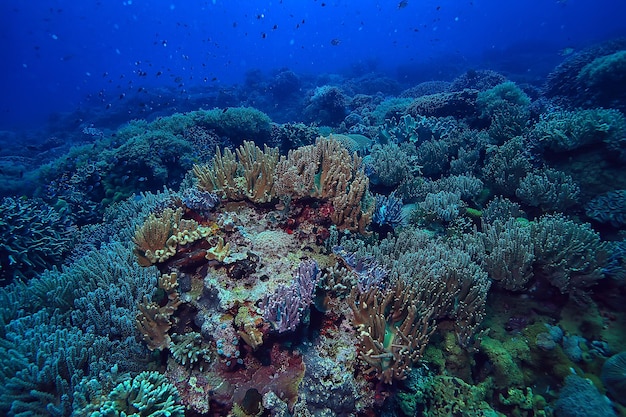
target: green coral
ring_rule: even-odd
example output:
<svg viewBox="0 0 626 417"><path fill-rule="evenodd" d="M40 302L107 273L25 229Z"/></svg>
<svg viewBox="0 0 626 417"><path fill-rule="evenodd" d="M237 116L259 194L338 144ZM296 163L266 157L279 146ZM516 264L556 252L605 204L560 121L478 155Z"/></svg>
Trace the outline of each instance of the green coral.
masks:
<svg viewBox="0 0 626 417"><path fill-rule="evenodd" d="M604 144L611 150L620 152L622 156L626 155L623 139L626 135L626 117L617 109L594 109L567 111L558 111L545 114L535 126L531 132L531 137L539 142L541 148L555 152L572 151L586 146Z"/></svg>
<svg viewBox="0 0 626 417"><path fill-rule="evenodd" d="M210 350L207 346L203 346L201 334L196 332L191 332L184 334L173 334L172 339L173 343L169 346L173 357L178 363L184 366L193 367L196 363L200 363L199 369L202 370L204 362L208 363L211 361Z"/></svg>
<svg viewBox="0 0 626 417"><path fill-rule="evenodd" d="M373 120L373 124L379 124L387 120L400 117L406 110L413 100L412 98L391 98L379 103L371 113L371 117Z"/></svg>
<svg viewBox="0 0 626 417"><path fill-rule="evenodd" d="M419 415L429 417L457 416L468 417L494 417L504 415L495 411L486 401L492 396L493 388L490 380L475 385L469 384L459 378L450 376L426 374L420 370L413 370L406 381L403 388L397 394L397 404L403 415L408 416Z"/></svg>
<svg viewBox="0 0 626 417"><path fill-rule="evenodd" d="M528 106L532 100L513 82L508 81L500 84L488 90L479 93L477 99L477 104L483 115L484 116L491 115L500 108L507 105L522 106Z"/></svg>
<svg viewBox="0 0 626 417"><path fill-rule="evenodd" d="M526 126L530 116L529 107L530 103L530 99L514 82L505 82L478 94L477 103L479 109L482 117L490 119L491 123L488 131L490 136L495 142L500 144L513 137L521 135L526 131Z"/></svg>
<svg viewBox="0 0 626 417"><path fill-rule="evenodd" d="M519 337L502 341L488 337L483 337L480 343L480 350L487 355L493 367L495 385L499 388L512 387L510 386L520 387L524 386L524 376L521 366L521 362L529 362L531 359L529 347L523 339Z"/></svg>
<svg viewBox="0 0 626 417"><path fill-rule="evenodd" d="M205 128L214 130L218 135L227 137L236 143L242 142L245 140L253 140L259 143L264 143L269 140L271 133L271 119L264 113L256 109L248 107L233 107L231 108L193 111L188 114L193 123Z"/></svg>
<svg viewBox="0 0 626 417"><path fill-rule="evenodd" d="M163 375L157 372L144 371L132 379L127 380L119 384L110 392L106 401L100 406L100 410L91 413L90 417L184 417L184 407L178 403L179 397L177 390Z"/></svg>
<svg viewBox="0 0 626 417"><path fill-rule="evenodd" d="M102 176L105 198L103 202L106 205L112 202L122 201L138 190L155 189L161 188L165 185L170 186L176 185L184 175L192 166L193 160L192 156L193 150L191 145L179 135L169 131L156 128L151 128L138 135L133 136L117 148L103 152L102 158L109 162L106 173Z"/></svg>
<svg viewBox="0 0 626 417"><path fill-rule="evenodd" d="M584 66L577 76L577 79L585 85L598 88L599 87L613 88L622 85L626 82L626 50L622 50L611 54L599 57Z"/></svg>

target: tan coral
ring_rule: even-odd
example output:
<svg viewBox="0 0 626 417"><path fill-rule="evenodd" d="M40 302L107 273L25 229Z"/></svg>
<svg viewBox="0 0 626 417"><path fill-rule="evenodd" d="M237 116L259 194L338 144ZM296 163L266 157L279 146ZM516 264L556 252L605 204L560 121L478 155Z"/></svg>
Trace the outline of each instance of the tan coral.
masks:
<svg viewBox="0 0 626 417"><path fill-rule="evenodd" d="M151 214L141 227L138 227L133 240L135 244L134 252L138 259L138 263L142 266L148 266L165 261L176 254L178 245L186 245L209 236L214 233L215 227L199 225L195 220L182 219L183 209L181 208L174 210L166 207L161 216Z"/></svg>
<svg viewBox="0 0 626 417"><path fill-rule="evenodd" d="M334 224L343 229L364 233L371 220L373 212L373 200L369 192L369 180L361 167L362 159L355 154L351 154L332 135L327 138L319 137L315 144L303 147L289 153L287 158L282 157L276 169L277 176L274 188L278 195L288 195L294 198L312 197L330 202L334 208L331 218Z"/></svg>
<svg viewBox="0 0 626 417"><path fill-rule="evenodd" d="M360 347L359 357L370 366L364 371L368 373L375 372L384 383L390 384L395 380L403 380L414 363L422 357L428 342L435 329L435 325L432 321L433 309L425 307L423 303L419 302L414 290L406 288L402 283L397 283L393 291L384 291L375 287L364 293L360 293L357 289L353 290L349 298L349 303L354 315L353 322L357 327L359 333Z"/></svg>
<svg viewBox="0 0 626 417"><path fill-rule="evenodd" d="M176 289L179 286L177 280L178 276L176 272L161 275L158 280L158 287L167 293L167 304L161 305L145 297L138 306L139 313L136 318L136 326L142 338L150 350L162 350L170 347L171 339L168 333L175 322L174 314L179 306L182 302Z"/></svg>
<svg viewBox="0 0 626 417"><path fill-rule="evenodd" d="M230 243L225 243L223 238L220 236L216 245L208 249L205 258L208 260L215 260L219 262L223 262L225 258L230 255Z"/></svg>
<svg viewBox="0 0 626 417"><path fill-rule="evenodd" d="M221 198L234 201L246 199L256 203L263 203L271 201L274 197L273 186L275 177L274 173L279 157L278 149L269 147L265 145L263 151L251 141L245 141L234 153L226 148L223 153L218 148L211 165L194 165L193 171L197 178L200 188L210 192L216 192L221 193Z"/></svg>
<svg viewBox="0 0 626 417"><path fill-rule="evenodd" d="M134 252L138 258L138 263L142 266L149 266L155 263L161 262L171 256L175 253L175 244L172 248L172 242L168 242L177 229L183 213L181 208L175 211L167 207L159 217L151 213L142 226L137 228L133 241L135 244Z"/></svg>
<svg viewBox="0 0 626 417"><path fill-rule="evenodd" d="M172 316L176 308L180 304L180 300L176 305L162 307L155 303L144 300L138 307L140 312L136 320L136 324L143 340L147 345L150 350L160 349L160 350L168 348L171 342L168 332L173 324Z"/></svg>

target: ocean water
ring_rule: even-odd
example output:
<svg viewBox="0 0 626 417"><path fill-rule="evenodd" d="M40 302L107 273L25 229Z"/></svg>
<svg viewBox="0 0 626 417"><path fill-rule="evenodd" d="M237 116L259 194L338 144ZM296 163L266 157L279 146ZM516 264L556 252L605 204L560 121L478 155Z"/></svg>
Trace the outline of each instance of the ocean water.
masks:
<svg viewBox="0 0 626 417"><path fill-rule="evenodd" d="M519 415L534 416L625 415L626 295L626 57L626 3L615 1L346 1L76 1L24 2L5 0L0 6L0 54L3 58L0 107L0 415L15 416L447 416Z"/></svg>
<svg viewBox="0 0 626 417"><path fill-rule="evenodd" d="M624 35L623 23L616 17L623 15L625 6L619 2L608 2L597 5L586 1L543 1L502 3L497 1L470 1L451 4L427 1L412 1L401 9L396 2L367 3L310 1L302 2L239 2L235 5L217 0L202 2L80 2L51 2L44 5L7 1L2 4L2 55L5 59L0 109L2 129L43 125L51 113L120 105L119 95L134 96L139 88L167 87L177 100L183 100L195 88L208 92L244 81L247 73L258 70L266 74L281 68L307 74L359 74L375 71L408 84L431 80L450 80L468 68L488 68L538 83L562 59L560 53L569 49L579 50L600 41Z"/></svg>

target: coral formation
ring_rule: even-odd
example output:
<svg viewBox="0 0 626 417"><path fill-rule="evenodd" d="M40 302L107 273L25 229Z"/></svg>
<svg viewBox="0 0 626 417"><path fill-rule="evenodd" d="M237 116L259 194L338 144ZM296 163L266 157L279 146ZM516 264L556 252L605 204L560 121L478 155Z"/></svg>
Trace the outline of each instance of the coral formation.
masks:
<svg viewBox="0 0 626 417"><path fill-rule="evenodd" d="M16 279L32 278L36 273L60 263L70 249L74 234L70 220L60 212L43 201L36 199L21 199L6 197L0 203L0 211L3 215L0 219L0 282L5 284Z"/></svg>
<svg viewBox="0 0 626 417"><path fill-rule="evenodd" d="M219 88L203 106L223 105L203 111L180 104L179 113L128 122L114 132L81 122L82 143L28 175L46 180L37 191L44 199L8 197L1 202L0 375L0 413L4 415L163 415L278 416L505 415L528 416L614 414L623 399L626 314L622 312L626 267L624 175L626 120L617 101L622 75L625 53L619 43L574 54L553 72L544 92L491 71L469 70L452 82L433 81L411 86L371 73L342 81L340 76L304 76L285 68L266 76L259 70L249 70L243 87ZM312 124L290 122L299 118Z"/></svg>

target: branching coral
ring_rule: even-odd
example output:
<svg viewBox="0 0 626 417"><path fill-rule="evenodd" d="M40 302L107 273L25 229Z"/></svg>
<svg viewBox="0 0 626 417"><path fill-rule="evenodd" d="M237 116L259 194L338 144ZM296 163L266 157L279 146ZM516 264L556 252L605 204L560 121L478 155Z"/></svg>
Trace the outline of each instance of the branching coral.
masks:
<svg viewBox="0 0 626 417"><path fill-rule="evenodd" d="M351 155L340 143L331 136L327 138L318 138L315 145L303 147L289 153L286 158L281 158L276 170L277 181L275 185L278 195L287 195L298 198L310 197L331 202L333 209L331 216L332 222L340 228L363 233L370 222L374 207L373 200L369 192L369 181L361 166L361 159L355 154Z"/></svg>
<svg viewBox="0 0 626 417"><path fill-rule="evenodd" d="M587 216L599 222L608 223L616 227L621 227L626 225L626 190L615 190L596 197L588 203L585 209Z"/></svg>
<svg viewBox="0 0 626 417"><path fill-rule="evenodd" d="M519 222L512 218L505 220L496 219L489 223L483 222L481 238L485 253L483 260L483 265L490 278L498 282L500 286L508 290L521 290L533 276L532 268L534 259L534 253L532 244L530 227Z"/></svg>
<svg viewBox="0 0 626 417"><path fill-rule="evenodd" d="M536 173L532 172L528 173L520 182L519 186L515 193L523 202L531 206L538 207L545 211L554 211L558 210L563 211L576 204L580 191L578 186L571 177L563 172L552 169L546 169Z"/></svg>
<svg viewBox="0 0 626 417"><path fill-rule="evenodd" d="M568 152L588 146L606 144L608 149L618 152L623 158L626 153L623 142L623 138L626 133L626 118L617 109L594 109L567 111L559 111L548 113L538 122L530 132L530 136L537 141L538 148L559 153Z"/></svg>
<svg viewBox="0 0 626 417"><path fill-rule="evenodd" d="M263 302L263 317L270 322L279 333L295 330L300 323L309 306L312 301L315 288L321 275L316 262L311 260L301 262L294 281L290 286L280 286L275 293L266 296Z"/></svg>
<svg viewBox="0 0 626 417"><path fill-rule="evenodd" d="M234 153L227 148L222 152L218 149L210 165L195 165L193 170L198 180L200 188L206 191L220 193L222 198L230 200L240 200L247 199L253 202L262 203L270 201L273 197L274 172L278 158L278 149L265 146L263 151L251 142L246 141Z"/></svg>
<svg viewBox="0 0 626 417"><path fill-rule="evenodd" d="M359 357L370 366L365 373L375 372L384 383L390 384L395 380L403 380L414 363L420 359L434 330L432 322L433 309L420 301L415 291L405 287L402 283L398 283L392 290L386 291L381 290L377 287L372 287L369 291L362 293L355 289L351 293L348 301L354 315L353 324L358 328L360 344Z"/></svg>

